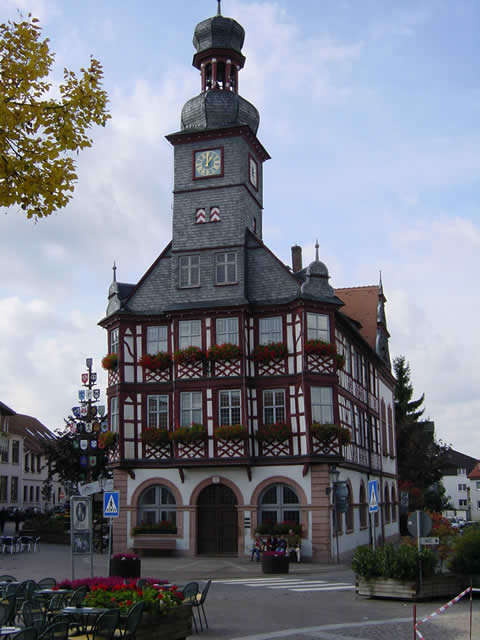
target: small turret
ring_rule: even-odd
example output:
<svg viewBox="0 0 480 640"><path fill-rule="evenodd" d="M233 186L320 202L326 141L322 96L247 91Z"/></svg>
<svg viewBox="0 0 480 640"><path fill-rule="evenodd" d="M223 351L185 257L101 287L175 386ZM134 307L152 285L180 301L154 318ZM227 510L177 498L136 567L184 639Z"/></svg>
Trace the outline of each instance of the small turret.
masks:
<svg viewBox="0 0 480 640"><path fill-rule="evenodd" d="M387 300L384 294L383 289L382 277L380 271L380 276L378 292L377 312L376 317L377 324L376 341L376 350L377 354L391 370L391 365L388 342L390 335L387 328L385 309L385 304Z"/></svg>

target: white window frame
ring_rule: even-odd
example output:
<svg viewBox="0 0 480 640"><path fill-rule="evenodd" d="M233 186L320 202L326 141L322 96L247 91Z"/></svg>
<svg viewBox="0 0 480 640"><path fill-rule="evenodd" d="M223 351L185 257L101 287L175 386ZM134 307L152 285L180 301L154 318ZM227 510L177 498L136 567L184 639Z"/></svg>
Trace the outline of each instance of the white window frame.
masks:
<svg viewBox="0 0 480 640"><path fill-rule="evenodd" d="M230 317L226 318L216 318L216 343L220 345L225 343L229 343L239 345L239 325L237 317Z"/></svg>
<svg viewBox="0 0 480 640"><path fill-rule="evenodd" d="M300 522L300 500L294 488L289 485L277 483L266 487L262 493L259 500L259 516L258 520L261 524L272 523L279 523L286 520L295 521L298 525ZM275 493L274 501L269 502L265 501ZM296 501L287 499L289 494L295 497Z"/></svg>
<svg viewBox="0 0 480 640"><path fill-rule="evenodd" d="M179 321L179 349L183 349L192 346L202 347L202 327L201 320L186 320L182 321Z"/></svg>
<svg viewBox="0 0 480 640"><path fill-rule="evenodd" d="M278 422L285 422L286 418L286 414L285 391L282 389L268 389L263 391L263 424L274 424ZM271 400L267 395L272 394Z"/></svg>
<svg viewBox="0 0 480 640"><path fill-rule="evenodd" d="M327 314L307 313L307 340L321 340L327 343L331 343L330 334L330 326L329 317Z"/></svg>
<svg viewBox="0 0 480 640"><path fill-rule="evenodd" d="M241 394L240 390L221 390L219 393L219 422L220 426L241 424Z"/></svg>
<svg viewBox="0 0 480 640"><path fill-rule="evenodd" d="M164 429L168 429L169 421L168 419L169 415L169 398L167 394L160 394L156 395L151 395L147 396L147 428Z"/></svg>
<svg viewBox="0 0 480 640"><path fill-rule="evenodd" d="M151 354L155 354L161 352L168 352L168 326L164 325L160 325L156 326L147 326L146 337L146 353Z"/></svg>
<svg viewBox="0 0 480 640"><path fill-rule="evenodd" d="M180 392L180 427L189 427L193 424L203 424L203 400L201 391L195 391L191 392Z"/></svg>
<svg viewBox="0 0 480 640"><path fill-rule="evenodd" d="M163 485L154 485L146 488L140 495L137 504L137 521L155 524L163 521L167 521L176 526L176 513L177 507L175 497L171 489ZM154 489L154 502L145 502L145 496Z"/></svg>
<svg viewBox="0 0 480 640"><path fill-rule="evenodd" d="M281 316L274 316L276 317L259 318L259 344L264 345L271 343L276 343L283 342L283 325Z"/></svg>
<svg viewBox="0 0 480 640"><path fill-rule="evenodd" d="M311 397L311 409L312 421L321 424L334 424L333 403L333 391L331 387L311 387L310 393Z"/></svg>
<svg viewBox="0 0 480 640"><path fill-rule="evenodd" d="M237 252L228 252L216 254L215 268L216 280L216 284L233 284L238 282L237 268L238 256Z"/></svg>
<svg viewBox="0 0 480 640"><path fill-rule="evenodd" d="M112 433L119 433L119 409L118 396L113 396L110 400L110 429Z"/></svg>
<svg viewBox="0 0 480 640"><path fill-rule="evenodd" d="M179 257L179 288L188 288L200 286L200 255L184 255Z"/></svg>
<svg viewBox="0 0 480 640"><path fill-rule="evenodd" d="M119 352L119 329L118 327L113 329L110 332L110 346L109 353L113 354L114 353L118 354Z"/></svg>

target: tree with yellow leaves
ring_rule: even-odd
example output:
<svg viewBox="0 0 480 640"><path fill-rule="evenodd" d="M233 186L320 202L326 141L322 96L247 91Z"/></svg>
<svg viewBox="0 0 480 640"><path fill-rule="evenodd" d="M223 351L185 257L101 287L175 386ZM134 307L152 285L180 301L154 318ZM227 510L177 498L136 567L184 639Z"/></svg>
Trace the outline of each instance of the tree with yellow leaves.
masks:
<svg viewBox="0 0 480 640"><path fill-rule="evenodd" d="M108 98L102 87L103 72L101 64L91 56L88 69L82 68L78 78L74 72L64 69L63 80L57 90L59 98L53 97L52 86L48 79L55 56L50 51L48 38L42 40L38 20L29 14L26 19L21 16L19 21L0 24L0 206L18 206L26 212L27 218L42 218L65 206L72 197L77 175L73 154L93 144L87 132L94 124L104 126L110 117L106 109Z"/></svg>

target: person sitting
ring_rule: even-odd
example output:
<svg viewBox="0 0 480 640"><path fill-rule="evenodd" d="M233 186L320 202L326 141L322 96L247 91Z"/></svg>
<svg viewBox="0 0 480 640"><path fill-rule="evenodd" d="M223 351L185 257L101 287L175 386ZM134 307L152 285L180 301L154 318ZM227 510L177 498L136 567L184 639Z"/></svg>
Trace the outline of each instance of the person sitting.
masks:
<svg viewBox="0 0 480 640"><path fill-rule="evenodd" d="M287 541L287 552L290 557L292 552L295 553L297 562L300 562L300 537L296 534L290 529L288 534Z"/></svg>
<svg viewBox="0 0 480 640"><path fill-rule="evenodd" d="M278 542L278 543L275 549L276 552L285 553L287 548L287 541L283 538L281 538Z"/></svg>
<svg viewBox="0 0 480 640"><path fill-rule="evenodd" d="M252 562L254 557L256 554L256 561L259 562L260 558L260 554L263 550L263 543L259 537L256 537L252 549L251 560Z"/></svg>

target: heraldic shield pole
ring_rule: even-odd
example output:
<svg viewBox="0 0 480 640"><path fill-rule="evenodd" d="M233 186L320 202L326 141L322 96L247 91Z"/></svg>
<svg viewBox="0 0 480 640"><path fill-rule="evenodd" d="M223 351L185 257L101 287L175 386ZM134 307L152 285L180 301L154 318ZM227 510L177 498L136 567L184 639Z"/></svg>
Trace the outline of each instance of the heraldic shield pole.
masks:
<svg viewBox="0 0 480 640"><path fill-rule="evenodd" d="M74 556L90 554L90 573L93 578L93 507L92 494L103 491L107 480L105 468L108 458L109 451L116 445L116 434L110 433L108 417L105 411L105 405L99 405L100 395L100 389L96 387L97 373L92 371L93 358L86 358L87 371L81 374L82 387L78 392L78 405L72 408L72 414L66 421L72 440L73 449L79 453L80 477L83 482L80 488L81 495L70 496L71 552L72 580L75 576Z"/></svg>

